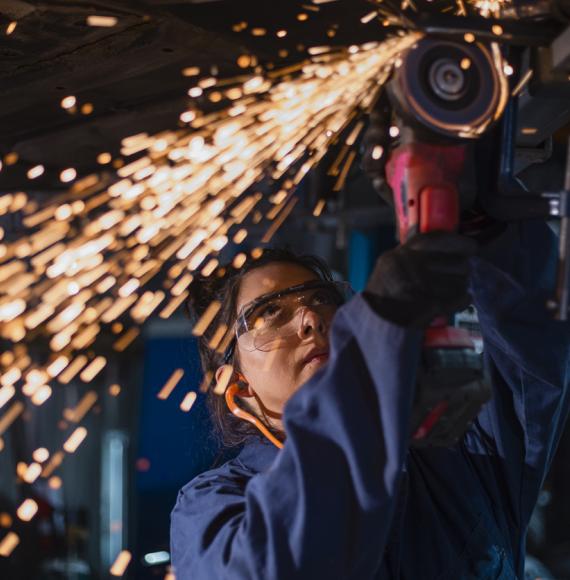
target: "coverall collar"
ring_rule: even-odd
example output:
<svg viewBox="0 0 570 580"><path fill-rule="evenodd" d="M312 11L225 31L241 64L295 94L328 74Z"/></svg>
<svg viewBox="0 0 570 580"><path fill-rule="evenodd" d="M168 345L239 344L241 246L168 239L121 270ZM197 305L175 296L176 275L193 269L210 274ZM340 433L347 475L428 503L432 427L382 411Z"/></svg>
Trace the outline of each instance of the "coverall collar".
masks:
<svg viewBox="0 0 570 580"><path fill-rule="evenodd" d="M273 444L266 440L256 436L252 436L245 444L243 448L236 458L241 462L246 468L256 473L264 471L269 468L279 451Z"/></svg>

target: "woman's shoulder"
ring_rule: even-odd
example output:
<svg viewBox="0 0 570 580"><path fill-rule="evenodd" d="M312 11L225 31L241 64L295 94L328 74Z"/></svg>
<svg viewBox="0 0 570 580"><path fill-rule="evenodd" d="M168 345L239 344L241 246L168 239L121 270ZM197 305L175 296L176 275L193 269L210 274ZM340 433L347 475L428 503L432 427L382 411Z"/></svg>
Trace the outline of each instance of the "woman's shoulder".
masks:
<svg viewBox="0 0 570 580"><path fill-rule="evenodd" d="M248 483L254 476L268 468L277 454L278 450L268 443L257 439L245 445L238 455L218 467L202 473L183 486L178 493L177 506L188 505L198 500L205 501L209 500L223 502L232 497L243 496Z"/></svg>
<svg viewBox="0 0 570 580"><path fill-rule="evenodd" d="M202 473L192 479L179 490L177 504L204 497L211 494L220 495L242 495L249 480L255 474L243 467L237 457L220 466Z"/></svg>
<svg viewBox="0 0 570 580"><path fill-rule="evenodd" d="M228 461L219 467L206 471L195 477L180 489L170 519L171 552L173 565L177 568L177 573L190 570L195 563L199 562L205 547L209 545L218 531L226 525L241 517L244 512L245 493L248 482L254 477L255 473L244 465L238 456Z"/></svg>
<svg viewBox="0 0 570 580"><path fill-rule="evenodd" d="M223 465L200 474L190 481L180 489L170 516L172 548L174 552L181 543L187 546L190 539L209 527L214 520L229 511L235 511L235 507L245 502L245 489L253 474L243 469L236 458L229 461Z"/></svg>

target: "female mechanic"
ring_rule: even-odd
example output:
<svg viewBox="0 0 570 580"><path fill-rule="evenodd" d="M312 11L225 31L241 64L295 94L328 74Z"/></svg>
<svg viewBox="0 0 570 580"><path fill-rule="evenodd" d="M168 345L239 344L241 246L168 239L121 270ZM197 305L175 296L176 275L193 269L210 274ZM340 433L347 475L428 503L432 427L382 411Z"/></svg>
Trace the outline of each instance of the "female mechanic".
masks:
<svg viewBox="0 0 570 580"><path fill-rule="evenodd" d="M530 223L511 227L475 257L476 243L466 237L444 233L422 234L380 257L365 291L345 302L344 290L318 260L270 250L216 282L202 284L193 305L197 316L213 297L224 303L218 319L235 328L235 338L224 355L210 350L205 336L200 345L204 371L213 371L218 382L231 377L229 403L258 418L257 427L231 413L223 397L217 397L215 407L228 441L245 443L237 458L197 477L181 490L171 517L172 562L178 580L417 579L522 579L527 525L568 413L570 334L568 324L552 321L544 306L554 279L555 237L545 224ZM435 315L461 308L468 299L476 305L484 338L485 356L493 384L493 395L460 442L451 448L409 449L409 424L421 344L421 328Z"/></svg>

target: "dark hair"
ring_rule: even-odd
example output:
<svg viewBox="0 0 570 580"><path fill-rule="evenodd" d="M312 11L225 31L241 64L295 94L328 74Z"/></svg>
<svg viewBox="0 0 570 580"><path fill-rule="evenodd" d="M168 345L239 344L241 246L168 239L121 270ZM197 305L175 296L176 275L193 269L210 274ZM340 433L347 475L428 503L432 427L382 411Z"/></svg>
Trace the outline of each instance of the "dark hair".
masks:
<svg viewBox="0 0 570 580"><path fill-rule="evenodd" d="M258 430L251 424L234 416L227 408L224 397L216 394L211 386L216 371L224 362L224 354L233 336L233 326L237 316L236 304L242 278L254 269L276 262L295 264L304 267L320 279L329 281L333 280L332 274L326 263L315 255L300 255L286 248L265 248L261 254L259 250L254 250L237 269L232 265L220 268L208 277L198 276L193 280L186 304L187 312L193 322L198 321L213 301L218 301L222 304L220 309L206 331L198 340L198 346L202 369L204 373L203 389L207 389L207 403L221 443L227 447L241 446L250 436L259 434ZM219 331L222 324L228 329L225 337L220 340ZM234 368L238 369L239 362L234 356Z"/></svg>

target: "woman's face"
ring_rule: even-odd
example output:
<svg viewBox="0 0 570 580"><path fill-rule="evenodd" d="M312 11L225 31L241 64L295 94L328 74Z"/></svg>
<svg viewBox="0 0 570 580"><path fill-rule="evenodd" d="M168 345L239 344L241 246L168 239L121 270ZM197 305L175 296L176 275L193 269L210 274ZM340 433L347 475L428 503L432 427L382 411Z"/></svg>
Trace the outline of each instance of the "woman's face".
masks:
<svg viewBox="0 0 570 580"><path fill-rule="evenodd" d="M316 371L327 362L329 349L328 334L332 316L326 318L307 307L303 315L296 318L298 324L293 335L288 335L286 340L268 350L246 350L241 347L238 339L237 349L239 368L256 397L258 404L268 416L277 419L276 426L280 426L278 418L282 414L285 403L298 388L314 375ZM260 296L318 279L310 270L293 263L273 263L258 268L245 275L241 282L237 298L237 313L245 305Z"/></svg>

